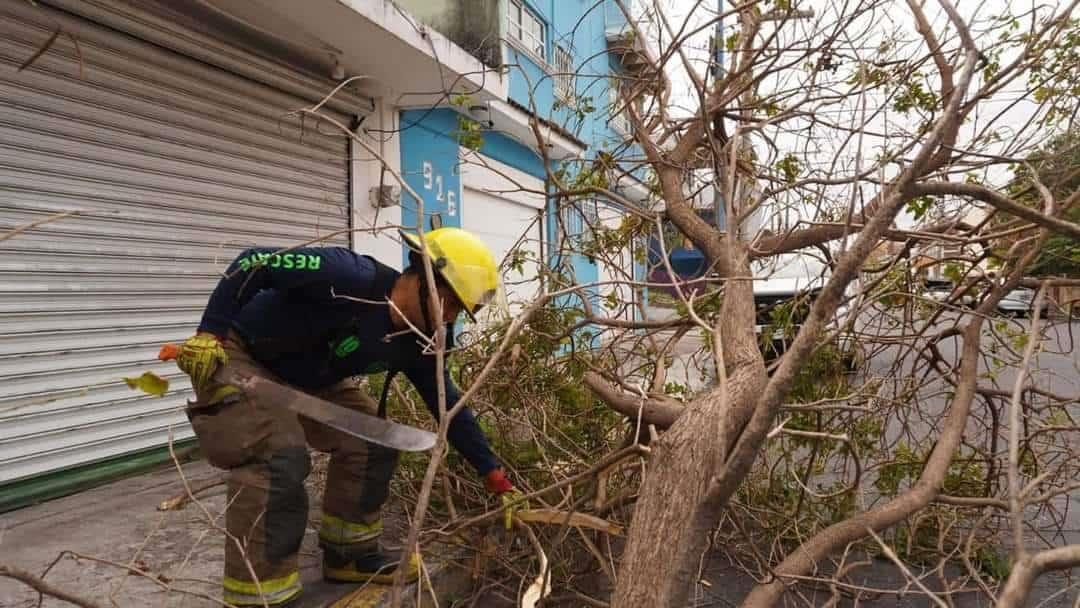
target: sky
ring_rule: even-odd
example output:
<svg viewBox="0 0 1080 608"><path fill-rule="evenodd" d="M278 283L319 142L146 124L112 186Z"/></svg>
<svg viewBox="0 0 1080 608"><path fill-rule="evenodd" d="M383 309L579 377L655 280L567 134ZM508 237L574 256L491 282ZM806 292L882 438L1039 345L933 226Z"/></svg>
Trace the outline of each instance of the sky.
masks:
<svg viewBox="0 0 1080 608"><path fill-rule="evenodd" d="M846 133L836 129L809 129L809 123L796 121L788 127L770 130L775 149L758 140L754 147L760 162L773 163L789 153L795 153L811 171L829 177L851 173L858 159L866 168L884 148L895 145L897 135L914 129L924 118L890 111L874 116L873 109L891 105L882 95L866 96L868 122L861 148ZM879 2L881 7L841 34L846 56L836 72L836 89L847 89L842 82L855 73L853 56L876 60L877 46L890 39L895 59L925 50L905 1ZM998 154L1028 142L1017 137L1037 107L1020 86L1001 92L996 99L982 103L962 132L960 142L969 141L992 120L1002 140L987 149ZM844 4L858 4L857 0L794 0L796 8L813 10L815 16L782 24L765 23L761 36L776 33L778 40L801 41L828 27ZM1062 4L1056 1L1045 2L993 0L973 1L956 2L958 11L971 26L978 45L990 45L995 41L984 33L994 18L1008 14L1021 15L1036 6L1053 7ZM674 30L686 24L689 31L701 27L717 16L717 0L638 0L637 10L660 7ZM688 74L679 60L668 63L668 73L674 87L669 111L686 115L697 110L697 97ZM859 98L815 109L819 114L843 126L856 125L864 114ZM699 72L704 73L713 28L707 27L680 46ZM926 0L923 5L933 29L943 40L947 51L959 45L943 11L935 0ZM796 67L785 71L786 78L763 81L761 90L796 89L808 73ZM1012 175L1005 168L974 171L974 177L995 186L1003 185ZM669 41L671 36L654 24L648 38ZM927 66L927 89L938 89L932 66ZM724 37L735 31L735 18L726 19ZM900 224L910 224L914 219L909 216L900 219ZM861 192L860 197L869 199L873 192ZM874 134L889 134L892 139ZM851 194L839 193L840 199Z"/></svg>

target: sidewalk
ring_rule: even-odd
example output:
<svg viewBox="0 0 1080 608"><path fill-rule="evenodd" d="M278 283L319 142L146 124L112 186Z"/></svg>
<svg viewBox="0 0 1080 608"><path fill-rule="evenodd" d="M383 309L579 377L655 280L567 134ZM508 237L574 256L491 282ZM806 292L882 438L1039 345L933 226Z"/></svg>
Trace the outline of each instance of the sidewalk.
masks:
<svg viewBox="0 0 1080 608"><path fill-rule="evenodd" d="M218 598L223 559L224 537L209 526L201 509L191 504L177 511L157 511L158 504L183 492L183 486L174 467L126 479L91 490L0 515L0 561L39 576L65 551L118 564L65 557L59 560L45 578L48 583L63 590L109 607L112 598L118 606L212 606L218 603L183 592L187 591ZM37 593L23 583L0 578L0 605L21 608L37 605ZM220 473L202 461L184 465L184 474L193 485L217 477ZM217 486L199 496L212 517L221 516L224 505L225 486ZM157 582L184 590L171 592L143 576L128 575L124 567L130 564L159 578ZM42 606L70 606L60 601L46 599Z"/></svg>
<svg viewBox="0 0 1080 608"><path fill-rule="evenodd" d="M219 583L223 566L224 536L207 523L206 513L192 502L175 511L157 511L159 503L184 493L183 485L175 467L125 479L88 491L0 515L0 562L40 576L65 551L86 557L77 561L65 554L44 577L48 584L103 606L193 608L221 606ZM30 608L37 605L38 593L23 583L0 577L0 606L7 608ZM320 554L317 544L317 531L309 525L301 552L301 575L306 581L320 578ZM200 501L212 518L222 525L226 486L219 485L199 494ZM184 474L192 485L218 478L222 473L200 460L183 466ZM339 607L382 606L389 588L376 587L365 590ZM452 587L470 583L469 579L429 564L436 589L453 592ZM46 598L42 607L72 606L66 602ZM317 515L321 498L312 492L311 512ZM133 566L149 575L129 574L125 566ZM405 596L417 596L414 589Z"/></svg>

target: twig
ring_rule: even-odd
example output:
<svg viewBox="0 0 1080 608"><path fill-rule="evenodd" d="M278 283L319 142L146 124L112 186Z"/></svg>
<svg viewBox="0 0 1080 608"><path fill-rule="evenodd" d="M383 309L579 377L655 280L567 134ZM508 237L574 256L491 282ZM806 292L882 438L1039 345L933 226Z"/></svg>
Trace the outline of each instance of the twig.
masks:
<svg viewBox="0 0 1080 608"><path fill-rule="evenodd" d="M128 566L134 566L138 561L153 535L160 530L165 520L166 516L163 512L159 517L154 527L149 533L145 535L142 542L133 554L131 558L128 562ZM111 604L117 606L116 597L123 588L127 580L127 577L122 577L113 588L108 597Z"/></svg>
<svg viewBox="0 0 1080 608"><path fill-rule="evenodd" d="M226 542L233 542L243 558L245 565L265 608L269 608L268 601L262 591L261 584L247 555L246 549L240 540L216 523L216 518L212 516L206 506L193 495L191 486L175 453L173 431L172 427L169 427L168 447L171 458L187 494L193 503L197 505L202 512L208 524L226 536ZM231 499L226 505L226 511L231 505ZM165 588L171 588L167 584Z"/></svg>
<svg viewBox="0 0 1080 608"><path fill-rule="evenodd" d="M594 474L627 458L649 453L649 447L635 443L609 455L586 470L566 478L539 490L525 494L518 500L507 506L512 506L523 503L557 489L565 487ZM459 522L451 522L439 532L450 535L455 534L466 528L486 522L503 513L504 509L499 508Z"/></svg>
<svg viewBox="0 0 1080 608"><path fill-rule="evenodd" d="M186 491L162 502L156 507L160 511L178 510L184 506L193 499L195 495L211 488L226 484L226 480L224 476L212 478L190 486L190 492Z"/></svg>
<svg viewBox="0 0 1080 608"><path fill-rule="evenodd" d="M1018 562L1025 556L1023 529L1023 506L1020 482L1020 471L1021 397L1028 373L1031 358L1039 341L1038 337L1041 308L1045 293L1045 285L1038 290L1034 303L1034 309L1028 334L1028 340L1020 367L1016 375L1009 411L1009 457L1008 470L1009 502L1013 528L1014 560Z"/></svg>
<svg viewBox="0 0 1080 608"><path fill-rule="evenodd" d="M877 543L887 557L900 569L903 574L941 608L950 608L948 604L925 586L918 577L914 576L898 557L894 551L876 534L872 528L867 527L866 531Z"/></svg>
<svg viewBox="0 0 1080 608"><path fill-rule="evenodd" d="M231 608L231 605L209 594L188 589L173 588L172 581L166 582L153 573L133 565L126 564L103 558L78 553L71 551L62 552L76 560L85 560L112 566L134 575L142 577L168 592L175 592L189 595L213 602L218 605Z"/></svg>
<svg viewBox="0 0 1080 608"><path fill-rule="evenodd" d="M39 47L37 51L33 54L17 68L17 72L21 72L30 66L47 51L48 51L62 32L62 29L58 26L47 40Z"/></svg>
<svg viewBox="0 0 1080 608"><path fill-rule="evenodd" d="M28 230L44 224L82 213L81 211L75 210L60 212L30 223L15 228L7 232L0 236L0 242L10 239Z"/></svg>
<svg viewBox="0 0 1080 608"><path fill-rule="evenodd" d="M21 582L31 587L40 594L49 596L83 608L105 608L100 604L80 597L58 588L38 577L16 567L0 563L0 576L10 578Z"/></svg>

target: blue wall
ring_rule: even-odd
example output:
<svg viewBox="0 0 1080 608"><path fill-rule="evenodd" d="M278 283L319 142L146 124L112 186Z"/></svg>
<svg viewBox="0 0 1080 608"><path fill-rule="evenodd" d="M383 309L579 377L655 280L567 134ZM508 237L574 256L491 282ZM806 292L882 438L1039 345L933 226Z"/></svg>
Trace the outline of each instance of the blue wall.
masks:
<svg viewBox="0 0 1080 608"><path fill-rule="evenodd" d="M408 110L401 113L400 149L402 174L406 183L423 198L424 218L424 230L431 229L431 219L436 213L440 216L443 226L460 227L461 207L469 203L461 198L459 143L455 135L458 128L458 113L453 109L442 108L430 110ZM484 132L481 153L543 180L546 175L541 158L527 147L499 133ZM419 207L413 197L402 192L402 226L412 229L417 225L417 214Z"/></svg>
<svg viewBox="0 0 1080 608"><path fill-rule="evenodd" d="M607 51L606 30L610 27L619 27L626 22L613 0L601 3L590 0L521 0L546 24L546 63L551 64L556 43L573 54L575 70L579 74L575 84L578 97L590 97L595 110L579 126L568 110L556 108L552 77L546 71L548 66L542 65L533 56L511 43L507 44L504 59L509 68L509 98L541 116L563 126L589 145L591 156L599 148L608 148L625 138L609 127L606 109L609 97L609 80L607 75L614 70Z"/></svg>
<svg viewBox="0 0 1080 608"><path fill-rule="evenodd" d="M457 127L456 114L450 110L417 110L401 112L400 126L401 171L405 182L423 198L423 230L432 229L432 218L437 213L440 217L442 226L460 227L460 205L461 201L460 174L458 166L458 142L451 135ZM406 192L401 193L401 225L408 230L416 230L419 206L415 198ZM403 265L408 266L408 250L403 246Z"/></svg>
<svg viewBox="0 0 1080 608"><path fill-rule="evenodd" d="M546 47L543 62L509 42L505 47L504 61L509 69L509 98L543 118L562 126L588 145L584 160L587 164L600 150L612 150L626 138L608 125L609 75L618 71L618 61L607 53L606 29L626 24L613 0L598 4L593 0L521 0L544 23ZM436 213L440 214L443 226L460 226L460 207L469 203L462 200L458 164L458 143L453 134L458 128L458 114L450 109L403 111L401 117L401 141L402 169L406 182L424 198L424 228L430 228L430 218ZM576 97L590 99L595 111L579 119L574 112L555 103L553 79L548 73L556 44L570 51L574 60ZM525 146L498 133L484 132L481 153L540 178L547 177L541 159ZM589 283L598 279L598 267L585 256L573 255L568 259L578 282ZM417 206L410 196L402 193L402 225L409 227L417 225ZM548 208L548 236L554 244L558 238L554 204ZM551 264L558 264L557 252L551 251ZM582 226L582 221L572 221L571 225Z"/></svg>
<svg viewBox="0 0 1080 608"><path fill-rule="evenodd" d="M600 150L612 150L626 138L609 127L608 114L610 75L618 70L617 60L613 63L607 50L606 30L626 23L614 1L599 3L592 0L522 0L545 24L546 41L545 62L541 61L508 41L504 60L509 68L509 95L510 99L566 129L588 145L584 161L586 165ZM576 99L591 98L588 103L596 110L581 117L555 100L553 77L546 71L552 67L555 44L569 50L573 58ZM565 260L559 258L557 251L551 251L551 264L569 263L579 283L595 282L599 276L598 266L585 255L571 255ZM559 238L556 211L553 204L547 212L548 239L557 244ZM572 234L583 226L582 218L572 218L567 223Z"/></svg>

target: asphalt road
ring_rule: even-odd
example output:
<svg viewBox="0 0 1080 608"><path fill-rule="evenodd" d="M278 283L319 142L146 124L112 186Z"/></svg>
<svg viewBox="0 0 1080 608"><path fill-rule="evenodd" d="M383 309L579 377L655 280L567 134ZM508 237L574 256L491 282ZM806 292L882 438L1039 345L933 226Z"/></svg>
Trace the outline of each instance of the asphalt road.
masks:
<svg viewBox="0 0 1080 608"><path fill-rule="evenodd" d="M1067 407L1074 417L1080 417L1080 321L1044 320L1042 338L1026 371L1018 365L1023 353L1022 336L1027 333L1029 320L996 318L984 325L979 386L1011 392L1018 373L1031 373L1026 384L1073 399ZM1080 542L1080 491L1058 497L1051 509L1029 514L1025 544L1030 549ZM951 397L951 387L939 379L923 383L917 392L922 402L918 416L891 418L885 435L891 440L905 434L908 440L932 441ZM878 378L887 393L889 385L900 387L920 376L925 364L913 356L903 356L903 346L877 347L866 353L856 374L856 378ZM753 586L753 580L738 571L717 554L706 566L704 579L724 583L702 588L699 606L721 606L736 603ZM1080 569L1040 577L1031 597L1030 606L1071 606L1080 601ZM687 336L676 346L674 360L668 370L668 379L690 385L694 389L704 388L714 380L708 375L697 370L709 367L707 360L692 358L702 346L701 336ZM903 577L892 564L882 561L867 569L860 575L866 584L880 588L898 588L904 585ZM883 595L861 598L860 606L913 606L930 605L926 597L910 593L905 597ZM967 433L975 438L988 432L984 422L989 416L986 401L979 399L974 405ZM958 336L939 341L938 350L944 361L956 362L962 343ZM1068 433L1056 438L1066 449L1057 458L1080 455L1080 433ZM970 593L954 596L956 606L988 606L984 596ZM932 328L917 322L916 328L933 333L954 325L956 315L945 315ZM897 330L869 332L870 319L860 319L856 326L870 333L899 335ZM1005 449L1007 427L1001 427L999 433L1001 450ZM1005 533L1000 550L1004 555L1009 552L1009 535ZM658 319L671 316L671 310L652 309ZM819 605L828 599L828 593L813 602ZM999 414L1008 412L1003 403L998 403ZM1056 466L1070 465L1057 461Z"/></svg>

